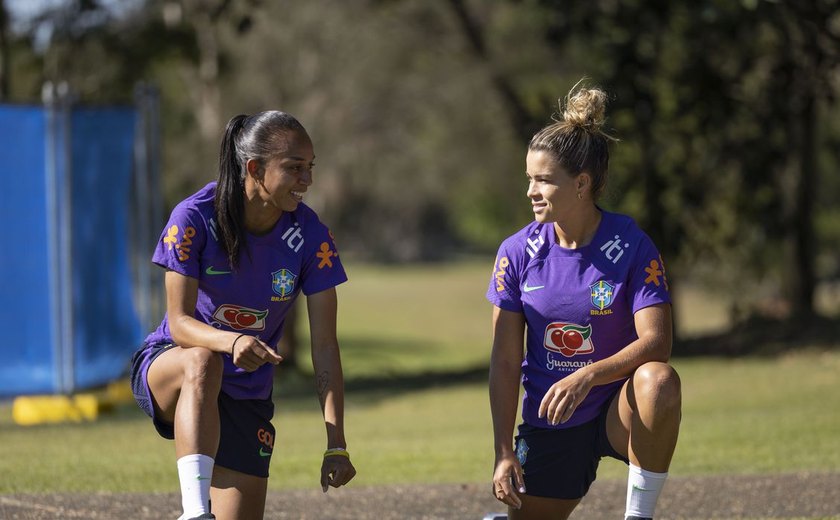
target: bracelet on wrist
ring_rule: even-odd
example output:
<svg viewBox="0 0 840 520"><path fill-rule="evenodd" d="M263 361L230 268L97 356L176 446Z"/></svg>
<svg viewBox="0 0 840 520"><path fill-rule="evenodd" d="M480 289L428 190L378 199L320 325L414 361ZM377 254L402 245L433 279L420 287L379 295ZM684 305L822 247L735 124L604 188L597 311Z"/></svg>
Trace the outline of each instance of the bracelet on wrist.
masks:
<svg viewBox="0 0 840 520"><path fill-rule="evenodd" d="M334 456L340 456L348 458L350 457L349 452L344 448L328 448L324 453L324 458Z"/></svg>
<svg viewBox="0 0 840 520"><path fill-rule="evenodd" d="M238 340L242 337L248 335L244 333L242 333L237 336L232 343L230 354L232 358L233 357L235 352L235 346Z"/></svg>

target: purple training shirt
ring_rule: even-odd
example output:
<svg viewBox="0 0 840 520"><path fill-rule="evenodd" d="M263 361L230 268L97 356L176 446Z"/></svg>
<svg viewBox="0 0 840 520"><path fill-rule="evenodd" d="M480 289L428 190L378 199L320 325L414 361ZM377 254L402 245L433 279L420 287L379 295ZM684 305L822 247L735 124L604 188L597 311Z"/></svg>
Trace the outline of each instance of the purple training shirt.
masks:
<svg viewBox="0 0 840 520"><path fill-rule="evenodd" d="M522 380L524 391L522 415L524 423L541 428L566 428L582 424L595 418L622 380L593 388L566 423L554 426L537 416L540 402L551 385L582 367L613 355L637 338L633 314L642 308L670 301L664 264L652 241L630 217L602 211L602 220L591 243L578 249L566 249L556 244L554 224L533 222L504 241L499 249L487 295L489 301L503 310L523 313L526 321L526 355L522 365Z"/></svg>
<svg viewBox="0 0 840 520"><path fill-rule="evenodd" d="M199 281L195 318L216 328L256 336L274 349L282 335L285 317L300 292L310 295L343 283L347 278L331 234L312 209L301 203L293 213L285 212L271 232L261 236L247 235L247 250L241 250L237 271L231 269L227 255L221 245L215 217L214 202L216 183L212 182L176 206L160 238L152 259L154 263ZM230 355L224 355L223 391L235 399L265 399L270 396L273 382L273 365L267 364L250 373L235 366ZM172 342L168 319L165 315L160 326L146 338L145 344Z"/></svg>

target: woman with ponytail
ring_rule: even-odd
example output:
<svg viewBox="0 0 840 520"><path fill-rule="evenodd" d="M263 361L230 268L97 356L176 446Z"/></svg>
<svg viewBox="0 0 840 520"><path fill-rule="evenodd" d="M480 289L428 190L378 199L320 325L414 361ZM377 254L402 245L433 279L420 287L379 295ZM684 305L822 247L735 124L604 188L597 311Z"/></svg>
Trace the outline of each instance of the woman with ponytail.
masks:
<svg viewBox="0 0 840 520"><path fill-rule="evenodd" d="M275 445L272 392L274 366L283 361L276 351L288 310L302 292L306 297L312 337L312 356L326 429L326 443L321 470L322 491L348 483L355 474L345 442L343 419L343 378L336 331L337 300L335 286L347 280L330 231L302 201L313 180L314 148L306 130L293 116L277 110L238 116L228 121L221 144L218 178L174 207L151 260L165 269L167 311L160 326L150 334L132 359L132 388L138 404L150 416L160 436L174 440L184 513L179 519L251 520L263 518L270 461Z"/></svg>
<svg viewBox="0 0 840 520"><path fill-rule="evenodd" d="M605 119L606 94L601 89L581 87L568 94L561 117L537 133L529 143L526 159L527 194L536 220L504 241L499 249L487 297L493 305L493 345L490 364L490 396L496 455L492 494L507 506L510 519L567 519L595 479L599 460L606 455L629 464L625 519L651 518L677 442L681 403L680 380L669 362L672 338L671 308L665 266L654 244L630 217L605 211L596 204L606 185L609 137L601 129ZM524 388L522 420L514 437L520 383Z"/></svg>

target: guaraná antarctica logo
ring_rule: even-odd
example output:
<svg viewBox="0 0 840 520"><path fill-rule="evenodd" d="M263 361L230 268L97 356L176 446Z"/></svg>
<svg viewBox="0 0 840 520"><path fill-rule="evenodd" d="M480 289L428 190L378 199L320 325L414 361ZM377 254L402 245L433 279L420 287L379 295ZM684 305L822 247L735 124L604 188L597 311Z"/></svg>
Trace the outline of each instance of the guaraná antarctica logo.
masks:
<svg viewBox="0 0 840 520"><path fill-rule="evenodd" d="M585 327L574 324L558 322L553 322L548 325L545 332L544 345L547 350L559 353L566 357L572 357L577 355L588 354L594 352L594 346L591 340L592 328L590 324Z"/></svg>

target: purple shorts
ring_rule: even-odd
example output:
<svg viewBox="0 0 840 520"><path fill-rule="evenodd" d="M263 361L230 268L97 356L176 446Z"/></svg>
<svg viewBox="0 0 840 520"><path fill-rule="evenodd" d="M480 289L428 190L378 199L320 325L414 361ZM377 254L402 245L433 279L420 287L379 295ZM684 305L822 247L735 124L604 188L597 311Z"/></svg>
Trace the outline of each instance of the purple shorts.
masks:
<svg viewBox="0 0 840 520"><path fill-rule="evenodd" d="M159 421L155 415L154 407L147 381L148 368L154 360L170 348L174 347L174 343L156 343L158 344L145 345L134 353L131 360L131 370L130 383L135 400L142 410L152 419L156 429L161 436L168 439L174 439L174 430L173 425Z"/></svg>
<svg viewBox="0 0 840 520"><path fill-rule="evenodd" d="M274 446L275 430L271 422L274 412L274 405L272 399L251 399L237 400L220 391L218 402L220 421L220 440L218 450L214 458L217 465L251 475L268 478L270 461ZM142 410L151 418L158 433L163 437L169 439L175 439L174 426L157 418L147 381L148 370L153 361L168 349L175 346L171 343L159 343L144 346L133 355L131 362L131 386L135 399Z"/></svg>

